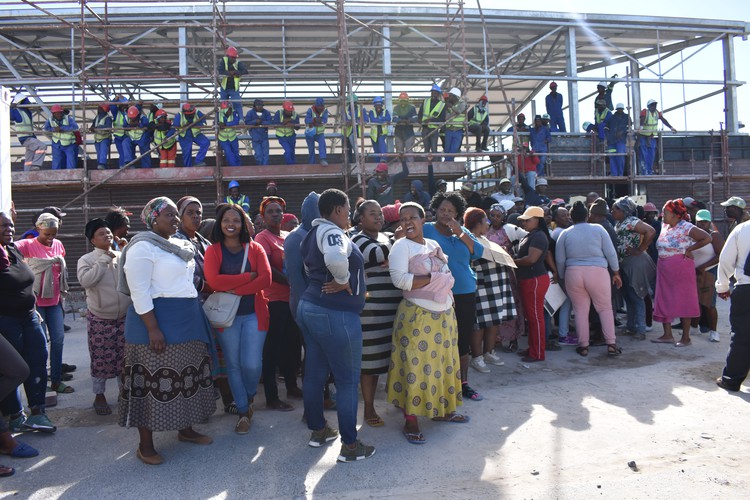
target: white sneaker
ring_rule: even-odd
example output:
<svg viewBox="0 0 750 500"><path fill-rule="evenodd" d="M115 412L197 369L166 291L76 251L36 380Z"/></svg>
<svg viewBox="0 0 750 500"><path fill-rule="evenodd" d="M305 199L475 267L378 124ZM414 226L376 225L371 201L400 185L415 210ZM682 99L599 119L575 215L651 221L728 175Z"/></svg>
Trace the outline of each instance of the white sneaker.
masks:
<svg viewBox="0 0 750 500"><path fill-rule="evenodd" d="M476 370L482 373L490 373L491 370L489 368L486 364L483 357L479 356L471 359L470 365Z"/></svg>
<svg viewBox="0 0 750 500"><path fill-rule="evenodd" d="M720 342L720 336L718 332L713 330L712 329L709 333L709 340L712 342Z"/></svg>
<svg viewBox="0 0 750 500"><path fill-rule="evenodd" d="M701 335L702 331L701 333L700 328L696 327L691 327L690 330L690 335L693 336Z"/></svg>
<svg viewBox="0 0 750 500"><path fill-rule="evenodd" d="M653 331L653 326L646 326L645 329L646 332L650 332Z"/></svg>
<svg viewBox="0 0 750 500"><path fill-rule="evenodd" d="M493 353L495 352L489 352L484 354L484 359L485 363L488 363L497 366L502 366L505 364L498 356Z"/></svg>

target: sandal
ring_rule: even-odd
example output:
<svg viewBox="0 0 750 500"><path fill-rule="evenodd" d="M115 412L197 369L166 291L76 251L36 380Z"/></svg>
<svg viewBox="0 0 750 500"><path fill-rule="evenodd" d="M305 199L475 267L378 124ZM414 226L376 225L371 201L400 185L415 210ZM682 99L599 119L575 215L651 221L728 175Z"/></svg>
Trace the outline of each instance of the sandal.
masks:
<svg viewBox="0 0 750 500"><path fill-rule="evenodd" d="M504 352L509 353L513 353L517 351L518 349L518 345L517 341L511 341L508 346L502 348Z"/></svg>
<svg viewBox="0 0 750 500"><path fill-rule="evenodd" d="M239 415L239 411L237 407L235 402L234 401L229 404L229 405L225 406L224 411L225 413L235 415Z"/></svg>
<svg viewBox="0 0 750 500"><path fill-rule="evenodd" d="M406 439L410 444L420 445L426 443L426 440L421 432L415 433L409 432L405 427L402 432Z"/></svg>
<svg viewBox="0 0 750 500"><path fill-rule="evenodd" d="M108 403L104 403L94 402L93 405L96 415L103 416L109 415L113 413Z"/></svg>
<svg viewBox="0 0 750 500"><path fill-rule="evenodd" d="M615 344L609 344L607 347L607 355L610 357L615 357L619 356L622 352L622 348L619 347Z"/></svg>
<svg viewBox="0 0 750 500"><path fill-rule="evenodd" d="M69 394L74 392L75 390L74 388L62 382L59 382L61 383L51 385L50 389L55 392L65 394Z"/></svg>
<svg viewBox="0 0 750 500"><path fill-rule="evenodd" d="M9 477L15 474L15 469L12 467L7 466L3 465L0 465L0 477Z"/></svg>
<svg viewBox="0 0 750 500"><path fill-rule="evenodd" d="M483 396L473 389L467 384L463 384L462 390L462 394L463 398L466 398L475 401L481 401L484 399Z"/></svg>
<svg viewBox="0 0 750 500"><path fill-rule="evenodd" d="M365 423L371 427L380 427L384 426L384 422L380 416L376 415L375 417L365 419Z"/></svg>
<svg viewBox="0 0 750 500"><path fill-rule="evenodd" d="M588 354L589 349L588 346L580 346L576 347L576 353L583 357L586 357Z"/></svg>
<svg viewBox="0 0 750 500"><path fill-rule="evenodd" d="M467 423L472 419L467 415L459 414L454 412L443 417L436 417L432 418L433 421L438 422L461 423L459 424Z"/></svg>

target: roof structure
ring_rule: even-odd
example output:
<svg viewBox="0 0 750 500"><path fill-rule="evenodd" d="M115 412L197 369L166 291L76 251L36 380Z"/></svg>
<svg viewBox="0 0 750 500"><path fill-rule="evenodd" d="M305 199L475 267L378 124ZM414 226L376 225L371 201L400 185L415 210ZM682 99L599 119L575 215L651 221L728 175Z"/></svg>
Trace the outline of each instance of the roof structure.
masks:
<svg viewBox="0 0 750 500"><path fill-rule="evenodd" d="M750 34L749 24L737 21L634 16L623 16L508 10L465 9L462 1L352 1L252 2L228 1L182 2L82 1L78 3L22 0L0 4L0 85L41 93L46 102L106 100L119 93L137 98L181 101L214 97L217 61L229 45L239 48L241 60L250 64L249 86L244 89L244 97L308 99L319 95L332 98L351 91L363 96L383 95L390 101L392 88L418 97L426 96L433 81L447 88L458 86L471 101L488 91L496 114L493 128L504 124L513 111L527 105L553 79L566 86L569 103L588 97L578 93L578 84L601 79L600 72L614 65L629 64L629 70L614 80L628 83L628 98L639 107L641 84L657 82L661 85L695 85L702 90L694 101L723 92L728 93L727 130L737 131L736 88L745 82L734 81L733 39ZM725 73L707 74L697 81L673 76L685 50L696 50L721 43ZM577 106L570 107L571 130L578 130Z"/></svg>

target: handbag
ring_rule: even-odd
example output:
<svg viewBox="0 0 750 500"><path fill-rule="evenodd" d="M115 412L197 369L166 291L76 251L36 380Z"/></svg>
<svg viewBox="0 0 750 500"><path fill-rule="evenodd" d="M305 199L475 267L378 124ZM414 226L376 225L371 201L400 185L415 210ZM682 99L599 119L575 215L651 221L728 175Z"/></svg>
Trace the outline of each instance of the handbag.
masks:
<svg viewBox="0 0 750 500"><path fill-rule="evenodd" d="M236 294L225 292L215 292L207 298L203 305L203 309L212 327L217 328L227 328L232 326L242 297ZM240 274L244 274L246 266L249 248L249 244L245 244L245 249L242 268Z"/></svg>

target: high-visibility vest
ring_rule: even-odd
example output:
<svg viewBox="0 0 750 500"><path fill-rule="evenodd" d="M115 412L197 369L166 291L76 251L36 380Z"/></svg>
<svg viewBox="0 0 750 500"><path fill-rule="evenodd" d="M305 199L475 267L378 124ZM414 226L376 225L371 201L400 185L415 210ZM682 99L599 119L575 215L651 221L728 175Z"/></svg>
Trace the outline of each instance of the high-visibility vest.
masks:
<svg viewBox="0 0 750 500"><path fill-rule="evenodd" d="M127 135L134 141L140 141L145 131L140 128L135 128L135 129L127 131ZM140 127L140 114L139 118L135 126L136 127ZM128 122L128 127L133 127L134 125Z"/></svg>
<svg viewBox="0 0 750 500"><path fill-rule="evenodd" d="M105 124L107 116L98 114L94 121L95 135L95 142L100 142L112 138L112 132L109 130L100 130L100 128L106 128L106 124Z"/></svg>
<svg viewBox="0 0 750 500"><path fill-rule="evenodd" d="M642 125L642 129L640 134L646 136L652 136L656 134L658 122L659 112L655 111L653 114L650 110L646 110L646 119Z"/></svg>
<svg viewBox="0 0 750 500"><path fill-rule="evenodd" d="M33 135L33 124L29 113L26 112L26 110L19 110L19 114L23 117L21 122L17 122L15 128L18 137L24 137Z"/></svg>
<svg viewBox="0 0 750 500"><path fill-rule="evenodd" d="M228 71L231 69L237 71L238 69L238 63L239 62L235 61L234 65L230 66L228 59L229 58L225 56L223 59L226 70ZM228 79L228 75L223 75L220 81L220 85L222 89L226 89ZM239 91L240 80L240 76L233 76L234 84L234 89Z"/></svg>
<svg viewBox="0 0 750 500"><path fill-rule="evenodd" d="M184 138L188 131L187 127L193 123L193 121L187 123L185 116L181 113L179 113L175 116L180 118L179 121L180 125L179 136L180 138ZM201 132L199 126L197 125L189 129L194 137L198 136ZM197 112L196 110L194 121L198 118ZM204 118L200 118L198 121L202 120Z"/></svg>
<svg viewBox="0 0 750 500"><path fill-rule="evenodd" d="M470 121L470 125L477 125L481 124L488 115L488 111L486 108L483 110L475 106L474 109L474 113L472 118Z"/></svg>
<svg viewBox="0 0 750 500"><path fill-rule="evenodd" d="M313 118L316 118L321 119L321 125L315 127L316 129L316 135L325 133L325 126L322 122L322 118L325 113L325 108L322 113L318 113L313 109L315 108L310 108Z"/></svg>
<svg viewBox="0 0 750 500"><path fill-rule="evenodd" d="M443 110L445 106L445 102L441 100L431 109L430 106L431 98L426 98L423 104L423 111L422 120L423 124L427 119L435 119L439 117ZM441 126L438 124L431 123L426 125L429 128L438 128Z"/></svg>
<svg viewBox="0 0 750 500"><path fill-rule="evenodd" d="M603 122L610 110L605 107L605 108L602 112L596 111L595 114L595 124L598 124Z"/></svg>
<svg viewBox="0 0 750 500"><path fill-rule="evenodd" d="M68 132L64 131L54 132L52 135L52 140L54 143L58 143L62 146L67 146L75 143L75 135L73 131ZM69 125L69 117L65 115L60 122L60 127ZM53 122L54 118L49 118L50 124L54 128Z"/></svg>
<svg viewBox="0 0 750 500"><path fill-rule="evenodd" d="M465 117L463 112L459 112L461 101L452 106L449 106L446 112L446 116L447 120L446 127L447 129L456 130L463 129L464 127ZM451 117L454 113L456 116Z"/></svg>
<svg viewBox="0 0 750 500"><path fill-rule="evenodd" d="M235 140L238 134L237 129L229 128L220 129L218 133L218 137L219 141L230 142ZM218 116L220 124L227 124L227 115L226 111L220 111Z"/></svg>
<svg viewBox="0 0 750 500"><path fill-rule="evenodd" d="M276 129L275 134L276 132L276 137L290 137L295 135L294 125L289 126L282 126ZM293 121L298 119L298 114L293 111L291 116L291 120ZM284 112L280 110L280 120L285 120Z"/></svg>
<svg viewBox="0 0 750 500"><path fill-rule="evenodd" d="M242 194L236 202L229 194L225 198L225 202L229 204L236 205L240 206L247 214L250 209L250 199L246 195Z"/></svg>
<svg viewBox="0 0 750 500"><path fill-rule="evenodd" d="M114 129L113 134L117 137L123 137L125 134L125 130L123 130L127 125L127 121L126 114L119 110L115 117L113 124Z"/></svg>
<svg viewBox="0 0 750 500"><path fill-rule="evenodd" d="M167 138L168 131L163 131L155 128L154 133L154 138L155 144L159 145L160 143L159 149L167 150L172 148L176 144L176 139L175 134Z"/></svg>
<svg viewBox="0 0 750 500"><path fill-rule="evenodd" d="M370 137L373 141L377 141L381 135L387 135L386 125L383 123L378 123L370 122ZM385 117L386 109L382 107L380 115L375 115L376 109L372 111L375 116L381 117Z"/></svg>
<svg viewBox="0 0 750 500"><path fill-rule="evenodd" d="M356 122L357 132L357 137L361 137L364 131L363 126L359 123L360 117L362 117L363 110L361 106L355 104L355 115L353 119L350 115L350 104L346 104L346 116L347 120L351 120L352 122ZM353 130L353 125L345 125L343 128L344 134L347 138L351 135Z"/></svg>

